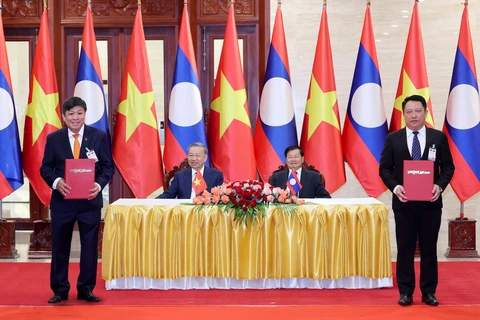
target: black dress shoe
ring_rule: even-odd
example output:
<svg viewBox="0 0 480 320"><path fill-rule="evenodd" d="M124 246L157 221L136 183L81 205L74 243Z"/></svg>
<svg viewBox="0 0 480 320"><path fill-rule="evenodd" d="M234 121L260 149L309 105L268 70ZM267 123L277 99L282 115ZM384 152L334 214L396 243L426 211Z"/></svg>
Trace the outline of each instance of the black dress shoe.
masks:
<svg viewBox="0 0 480 320"><path fill-rule="evenodd" d="M78 301L79 300L83 300L87 302L97 302L101 301L101 299L93 294L92 292L87 290L88 291L79 292L77 296Z"/></svg>
<svg viewBox="0 0 480 320"><path fill-rule="evenodd" d="M398 299L398 304L402 306L407 306L412 305L413 301L413 298L411 294L401 294L399 300Z"/></svg>
<svg viewBox="0 0 480 320"><path fill-rule="evenodd" d="M48 300L48 303L57 303L68 300L68 294L56 294Z"/></svg>
<svg viewBox="0 0 480 320"><path fill-rule="evenodd" d="M427 305L434 306L438 306L439 302L438 300L433 293L422 294L422 302L426 304Z"/></svg>

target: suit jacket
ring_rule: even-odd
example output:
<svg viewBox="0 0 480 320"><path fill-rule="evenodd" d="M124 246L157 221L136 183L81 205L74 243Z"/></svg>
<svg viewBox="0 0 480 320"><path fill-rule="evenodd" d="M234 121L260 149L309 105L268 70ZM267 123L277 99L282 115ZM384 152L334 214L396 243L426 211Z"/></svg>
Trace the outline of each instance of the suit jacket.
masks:
<svg viewBox="0 0 480 320"><path fill-rule="evenodd" d="M332 198L328 192L324 187L320 179L320 175L316 172L308 170L302 168L300 182L303 188L298 192L298 197L305 198ZM285 189L289 173L289 170L287 169L272 174L269 179L269 183L273 186L278 187Z"/></svg>
<svg viewBox="0 0 480 320"><path fill-rule="evenodd" d="M48 135L41 167L40 174L50 188L58 177L64 178L65 172L65 160L74 158L68 136L68 128L64 127ZM95 182L101 186L102 190L110 181L114 171L113 161L108 137L106 133L93 127L85 125L83 137L81 144L80 159L86 159L86 148L95 151L98 160L95 164ZM65 200L58 190L53 190L50 205L52 211L70 211L75 210L81 212L93 211L100 210L103 206L103 201L101 191L93 200L81 199L71 199Z"/></svg>
<svg viewBox="0 0 480 320"><path fill-rule="evenodd" d="M407 143L406 129L404 128L389 134L386 138L380 161L379 173L384 183L392 192L397 185L403 185L403 160L412 160ZM449 183L453 175L455 169L449 147L448 141L446 135L441 131L430 128L426 128L426 144L421 160L428 160L429 148L436 147L436 157L434 163L434 183L440 186L444 191ZM405 203L401 202L395 194L392 198L392 209L408 209L414 205L423 206L430 208L442 208L442 195L433 203L425 201L409 201Z"/></svg>
<svg viewBox="0 0 480 320"><path fill-rule="evenodd" d="M168 198L189 199L191 198L192 184L192 174L193 172L191 168L187 168L176 173L168 189L162 194L156 198ZM224 180L223 173L218 170L204 166L204 170L203 177L207 185L207 191L211 192L211 188L215 187L223 184Z"/></svg>

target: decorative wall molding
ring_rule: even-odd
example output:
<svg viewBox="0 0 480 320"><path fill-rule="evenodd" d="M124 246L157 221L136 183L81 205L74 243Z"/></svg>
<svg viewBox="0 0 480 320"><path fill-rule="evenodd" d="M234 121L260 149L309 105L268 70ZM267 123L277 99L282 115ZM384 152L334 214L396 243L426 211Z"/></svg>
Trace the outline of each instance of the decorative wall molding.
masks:
<svg viewBox="0 0 480 320"><path fill-rule="evenodd" d="M224 16L228 15L230 0L203 0L202 3L201 14L205 16L210 16L215 15ZM249 16L254 16L255 11L254 8L255 0L237 0L234 7L236 15Z"/></svg>
<svg viewBox="0 0 480 320"><path fill-rule="evenodd" d="M33 17L38 18L40 15L40 11L39 5L40 1L36 0L2 0L3 8L3 16L18 17L27 17L25 18Z"/></svg>
<svg viewBox="0 0 480 320"><path fill-rule="evenodd" d="M137 8L137 0L96 0L92 2L92 14L95 16L113 17L122 16L135 16ZM142 0L142 15L149 16L158 16L175 17L175 0ZM80 17L85 16L88 0L66 0L65 7L65 18L76 17Z"/></svg>

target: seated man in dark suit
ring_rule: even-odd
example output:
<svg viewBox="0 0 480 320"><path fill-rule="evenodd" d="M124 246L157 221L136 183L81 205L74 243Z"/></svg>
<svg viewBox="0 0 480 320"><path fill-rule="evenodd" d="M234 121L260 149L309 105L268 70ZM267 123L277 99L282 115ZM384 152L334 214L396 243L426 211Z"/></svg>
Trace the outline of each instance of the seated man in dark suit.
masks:
<svg viewBox="0 0 480 320"><path fill-rule="evenodd" d="M197 172L198 170L206 183L206 190L210 192L211 188L222 185L224 181L223 173L218 170L208 167L204 165L208 155L208 151L205 145L199 142L194 142L188 148L188 164L191 167L180 171L175 174L169 188L162 194L156 198L164 198L193 199L197 194L193 187L195 181L198 181Z"/></svg>
<svg viewBox="0 0 480 320"><path fill-rule="evenodd" d="M269 182L272 186L279 187L284 189L287 188L287 181L294 170L300 182L301 188L296 195L302 198L331 198L331 197L321 181L319 173L309 170L303 169L302 166L304 162L304 151L298 146L289 146L285 151L286 165L289 169L273 173L269 178ZM293 180L291 184L296 184Z"/></svg>

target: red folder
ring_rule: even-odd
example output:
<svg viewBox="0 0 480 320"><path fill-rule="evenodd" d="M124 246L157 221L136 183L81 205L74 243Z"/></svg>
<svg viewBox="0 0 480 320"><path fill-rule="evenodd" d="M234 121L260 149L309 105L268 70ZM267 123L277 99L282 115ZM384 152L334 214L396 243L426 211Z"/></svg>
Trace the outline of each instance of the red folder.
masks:
<svg viewBox="0 0 480 320"><path fill-rule="evenodd" d="M64 199L88 199L90 194L89 190L94 188L95 174L95 159L67 159L65 163L65 183L71 187L70 192L64 196Z"/></svg>
<svg viewBox="0 0 480 320"><path fill-rule="evenodd" d="M404 160L403 170L403 186L405 190L405 194L408 200L423 201L431 201L434 182L434 162L429 160Z"/></svg>

